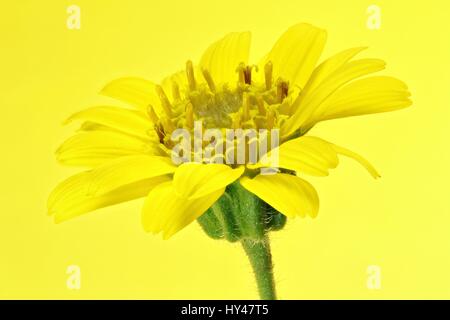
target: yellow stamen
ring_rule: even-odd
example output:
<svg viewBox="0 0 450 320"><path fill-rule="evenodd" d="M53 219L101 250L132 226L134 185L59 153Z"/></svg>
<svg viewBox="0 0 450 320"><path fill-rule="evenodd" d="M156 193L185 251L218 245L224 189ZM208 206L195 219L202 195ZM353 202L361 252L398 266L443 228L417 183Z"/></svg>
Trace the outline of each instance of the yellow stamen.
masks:
<svg viewBox="0 0 450 320"><path fill-rule="evenodd" d="M176 101L180 101L181 99L179 87L178 83L174 81L172 81L172 91L173 99Z"/></svg>
<svg viewBox="0 0 450 320"><path fill-rule="evenodd" d="M242 119L244 122L250 119L250 98L248 94L249 93L244 92L243 95L243 106Z"/></svg>
<svg viewBox="0 0 450 320"><path fill-rule="evenodd" d="M156 114L152 105L148 105L147 109L147 113L149 117L153 124L157 124L159 120L157 114Z"/></svg>
<svg viewBox="0 0 450 320"><path fill-rule="evenodd" d="M167 135L171 133L176 129L174 125L170 119L164 116L165 117L161 117L161 123L163 127L164 131L165 134Z"/></svg>
<svg viewBox="0 0 450 320"><path fill-rule="evenodd" d="M266 90L270 90L270 89L272 86L272 78L273 66L271 61L270 61L266 63L264 69L265 74L265 78Z"/></svg>
<svg viewBox="0 0 450 320"><path fill-rule="evenodd" d="M277 82L277 98L279 103L281 103L288 94L288 90L289 86L288 82L281 80L283 79L278 79Z"/></svg>
<svg viewBox="0 0 450 320"><path fill-rule="evenodd" d="M186 112L185 110L186 116L186 126L190 129L192 129L194 125L194 113L193 106L191 102L189 102L186 106Z"/></svg>
<svg viewBox="0 0 450 320"><path fill-rule="evenodd" d="M160 143L164 143L165 134L164 129L161 124L160 122L159 124L155 124L155 126L154 127L157 134L159 138Z"/></svg>
<svg viewBox="0 0 450 320"><path fill-rule="evenodd" d="M186 74L189 86L189 89L192 91L196 89L196 82L194 74L194 70L192 61L188 60L186 63Z"/></svg>
<svg viewBox="0 0 450 320"><path fill-rule="evenodd" d="M265 129L266 127L266 118L265 116L257 115L255 116L254 116L252 120L253 120L254 127L257 129Z"/></svg>
<svg viewBox="0 0 450 320"><path fill-rule="evenodd" d="M237 66L236 72L238 72L238 80L240 84L244 85L245 83L245 76L244 72L245 68L245 64L241 62L238 67Z"/></svg>
<svg viewBox="0 0 450 320"><path fill-rule="evenodd" d="M241 126L241 113L239 112L235 112L237 113L231 114L232 122L232 128L235 129L239 129Z"/></svg>
<svg viewBox="0 0 450 320"><path fill-rule="evenodd" d="M204 69L203 68L202 72L205 79L211 91L211 92L215 93L216 91L215 83L214 82L211 75L208 70Z"/></svg>
<svg viewBox="0 0 450 320"><path fill-rule="evenodd" d="M244 80L246 84L250 85L252 81L252 69L255 68L257 72L257 66L253 65L251 66L246 66L244 70Z"/></svg>
<svg viewBox="0 0 450 320"><path fill-rule="evenodd" d="M262 97L261 96L257 96L256 100L259 114L263 116L267 115L266 114L266 109L264 105L264 101Z"/></svg>
<svg viewBox="0 0 450 320"><path fill-rule="evenodd" d="M172 115L172 106L167 97L162 87L158 85L156 87L156 91L161 102L161 105L165 113L168 117L171 117Z"/></svg>
<svg viewBox="0 0 450 320"><path fill-rule="evenodd" d="M269 130L273 128L275 124L276 120L276 115L275 111L270 109L267 113L267 118L266 122L267 124L267 128L265 129L269 129Z"/></svg>

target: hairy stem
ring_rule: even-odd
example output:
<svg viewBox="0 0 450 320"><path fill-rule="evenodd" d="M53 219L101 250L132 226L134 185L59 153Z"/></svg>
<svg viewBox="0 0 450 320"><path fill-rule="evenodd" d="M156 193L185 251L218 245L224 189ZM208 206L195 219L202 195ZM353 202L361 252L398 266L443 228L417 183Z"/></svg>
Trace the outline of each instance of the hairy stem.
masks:
<svg viewBox="0 0 450 320"><path fill-rule="evenodd" d="M241 242L252 266L255 276L260 297L263 300L275 300L276 298L274 277L273 276L273 271L272 258L270 250L270 242L266 234L263 241L256 241L249 239L242 239Z"/></svg>

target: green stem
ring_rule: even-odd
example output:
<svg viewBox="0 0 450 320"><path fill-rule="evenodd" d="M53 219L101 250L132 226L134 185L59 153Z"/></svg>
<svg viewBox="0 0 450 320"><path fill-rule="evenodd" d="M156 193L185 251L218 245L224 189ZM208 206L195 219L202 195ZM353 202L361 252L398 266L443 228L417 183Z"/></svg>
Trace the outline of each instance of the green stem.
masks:
<svg viewBox="0 0 450 320"><path fill-rule="evenodd" d="M267 235L265 235L263 240L255 242L254 240L248 239L242 239L241 242L252 266L255 276L260 297L263 300L276 300L275 286L273 274L272 256L270 250L270 244Z"/></svg>

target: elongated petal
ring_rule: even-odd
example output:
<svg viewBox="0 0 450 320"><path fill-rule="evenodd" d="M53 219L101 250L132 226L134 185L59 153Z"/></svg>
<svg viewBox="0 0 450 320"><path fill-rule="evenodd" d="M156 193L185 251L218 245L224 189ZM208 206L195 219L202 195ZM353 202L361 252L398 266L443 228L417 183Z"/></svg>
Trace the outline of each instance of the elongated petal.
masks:
<svg viewBox="0 0 450 320"><path fill-rule="evenodd" d="M138 155L131 156L126 156L108 162L103 165L92 170L89 175L89 193L95 195L99 195L113 190L123 185L133 183L141 180L172 173L176 170L176 166L174 166L170 158L160 156Z"/></svg>
<svg viewBox="0 0 450 320"><path fill-rule="evenodd" d="M376 179L379 175L372 165L361 156L349 150L317 137L309 136L302 136L302 137L287 141L277 148L271 151L260 159L256 165L246 165L250 169L256 169L266 167L278 167L294 171L298 173L304 173L316 176L325 176L329 174L329 169L336 168L339 162L338 155L344 155L358 161ZM274 152L278 155L278 160L272 156Z"/></svg>
<svg viewBox="0 0 450 320"><path fill-rule="evenodd" d="M308 122L314 122L324 110L323 106L327 99L340 88L351 81L368 74L379 71L385 68L385 64L384 61L377 59L361 59L359 60L351 61L342 66L335 71L321 82L315 90L304 96L300 96L300 100L295 102L296 109L294 113L283 125L281 132L282 137L287 137Z"/></svg>
<svg viewBox="0 0 450 320"><path fill-rule="evenodd" d="M310 78L301 93L301 98L309 95L309 93L316 89L320 84L337 70L343 66L349 61L356 55L367 47L358 47L345 50L329 58L320 64L313 72Z"/></svg>
<svg viewBox="0 0 450 320"><path fill-rule="evenodd" d="M152 155L163 155L162 151L157 143L147 142L141 139L117 131L101 130L93 131L82 131L67 139L56 151L56 155L59 162L66 165L95 167L104 163L109 160L119 157L129 155L145 154Z"/></svg>
<svg viewBox="0 0 450 320"><path fill-rule="evenodd" d="M304 99L301 108L306 111L307 115L309 116L306 121L313 121L320 116L325 107L325 103L335 92L346 84L358 78L384 69L385 67L385 62L379 59L361 59L359 60L351 61L339 69L333 74L325 80L323 82L318 88Z"/></svg>
<svg viewBox="0 0 450 320"><path fill-rule="evenodd" d="M407 107L411 105L410 94L405 84L401 81L392 77L380 76L378 77L372 77L358 80L349 84L334 94L332 98L328 101L323 113L316 121L353 116L391 111Z"/></svg>
<svg viewBox="0 0 450 320"><path fill-rule="evenodd" d="M142 222L145 230L149 232L156 233L163 232L163 237L167 239L203 214L207 210L211 207L224 192L224 188L215 191L205 196L190 200L178 196L171 182L167 182L153 189L147 196L142 213Z"/></svg>
<svg viewBox="0 0 450 320"><path fill-rule="evenodd" d="M249 168L254 169L264 167L278 167L294 171L308 174L316 176L325 176L329 174L329 169L334 168L338 165L338 159L335 151L329 143L319 138L308 136L304 136L299 138L287 141L274 150L270 151L267 155L263 156L259 162L255 165L248 165ZM278 153L278 159L274 158ZM275 163L278 160L278 165Z"/></svg>
<svg viewBox="0 0 450 320"><path fill-rule="evenodd" d="M160 101L155 90L155 84L152 82L141 78L131 77L127 77L114 80L107 84L100 92L101 94L124 102L136 107L146 112L148 105L153 105L157 109L156 111L160 110Z"/></svg>
<svg viewBox="0 0 450 320"><path fill-rule="evenodd" d="M308 24L301 23L289 28L279 39L260 65L262 71L266 62L271 61L273 65L273 75L276 80L279 76L293 85L297 85L303 88L306 82L310 76L320 56L325 45L327 36L325 31Z"/></svg>
<svg viewBox="0 0 450 320"><path fill-rule="evenodd" d="M236 69L241 62L247 65L249 53L251 38L250 32L242 32L240 33L236 32L234 33L230 33L220 40L212 44L204 53L200 61L199 66L200 68L208 70L216 83L236 82L237 78L236 73Z"/></svg>
<svg viewBox="0 0 450 320"><path fill-rule="evenodd" d="M82 131L77 133L69 138L57 149L56 153L59 154L70 152L84 151L84 149L107 149L113 151L122 151L120 150L144 153L149 149L149 143L141 139L120 132L99 130L100 131Z"/></svg>
<svg viewBox="0 0 450 320"><path fill-rule="evenodd" d="M48 203L50 207L57 201L66 196L71 196L70 190L75 190L82 189L85 194L90 196L101 195L116 189L124 185L175 172L176 167L171 162L169 158L157 156L137 155L139 156L126 156L116 159L110 161L101 166L89 171L85 171L68 178L54 189L49 198Z"/></svg>
<svg viewBox="0 0 450 320"><path fill-rule="evenodd" d="M375 179L380 177L380 175L372 165L364 158L358 154L352 151L342 147L332 144L333 149L339 154L349 157L355 160L361 164L372 176Z"/></svg>
<svg viewBox="0 0 450 320"><path fill-rule="evenodd" d="M156 140L156 138L151 121L141 112L126 109L118 107L102 106L97 107L92 107L81 111L74 114L67 119L64 123L69 123L76 120L80 120L87 121L109 127L125 133L143 138Z"/></svg>
<svg viewBox="0 0 450 320"><path fill-rule="evenodd" d="M245 177L241 178L240 182L243 187L254 194L280 212L291 218L297 216L304 217L308 215L312 217L316 217L319 209L319 199L316 191L313 186L306 181L296 176L292 175L279 173L274 175L259 175L252 179Z"/></svg>
<svg viewBox="0 0 450 320"><path fill-rule="evenodd" d="M89 194L89 182L88 175L82 174L72 177L60 184L55 190L51 196L51 202L49 199L49 214L54 215L55 222L58 223L74 218L82 214L87 213L105 207L144 197L156 186L163 182L167 182L169 178L164 176L147 179L121 186L104 194L96 196Z"/></svg>
<svg viewBox="0 0 450 320"><path fill-rule="evenodd" d="M140 196L144 196L142 192L150 190L154 185L167 180L167 177L159 178L162 176L174 172L176 167L173 166L169 158L154 156L138 155L140 156L126 156L110 161L103 165L89 171L82 172L67 179L58 185L50 195L48 201L48 207L49 213L58 215L57 220L69 218L98 208L132 199ZM136 192L129 190L136 187Z"/></svg>
<svg viewBox="0 0 450 320"><path fill-rule="evenodd" d="M368 74L383 70L385 67L385 61L378 59L360 59L354 61L348 62L325 79L322 82L311 94L306 96L303 101L303 104L305 108L310 105L317 106L321 104L324 99L328 97L338 89L353 80Z"/></svg>
<svg viewBox="0 0 450 320"><path fill-rule="evenodd" d="M239 178L244 172L244 166L235 169L223 164L211 164L189 163L185 163L178 167L174 175L173 187L178 195L183 198L194 199L199 198L216 191L222 189Z"/></svg>

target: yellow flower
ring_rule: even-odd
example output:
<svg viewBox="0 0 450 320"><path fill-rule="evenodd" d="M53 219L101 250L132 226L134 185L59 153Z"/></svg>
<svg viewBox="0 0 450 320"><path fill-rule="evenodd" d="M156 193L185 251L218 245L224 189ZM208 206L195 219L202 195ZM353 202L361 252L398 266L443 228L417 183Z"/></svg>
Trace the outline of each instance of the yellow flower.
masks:
<svg viewBox="0 0 450 320"><path fill-rule="evenodd" d="M57 151L57 160L66 165L87 167L88 170L73 176L59 184L49 197L48 208L57 223L99 208L146 196L141 218L146 231L162 234L168 238L201 216L220 199L229 185L238 182L245 189L287 217L318 215L319 201L315 189L304 179L304 175L325 176L339 164L338 156L343 155L354 159L363 165L374 178L379 174L364 158L344 148L316 137L305 135L317 122L338 118L397 110L411 105L409 92L402 81L386 76L367 76L385 68L385 63L377 59L354 59L365 48L359 47L342 51L316 66L326 41L326 32L308 24L298 24L287 30L257 65L249 64L250 32L232 33L208 47L197 66L188 61L185 69L163 80L160 85L138 78L122 78L111 82L102 90L102 94L128 103L135 108L131 109L109 106L96 106L72 115L66 122L81 121L81 128L76 134L65 141ZM188 162L176 165L171 159L174 142L170 135L179 127L193 132L195 121L201 121L204 128L217 128L222 131L228 128L280 129L280 145L253 163L246 158L244 165ZM270 156L277 152L279 172L271 175L258 174L260 168L271 167ZM234 153L234 148L227 148L224 153Z"/></svg>

